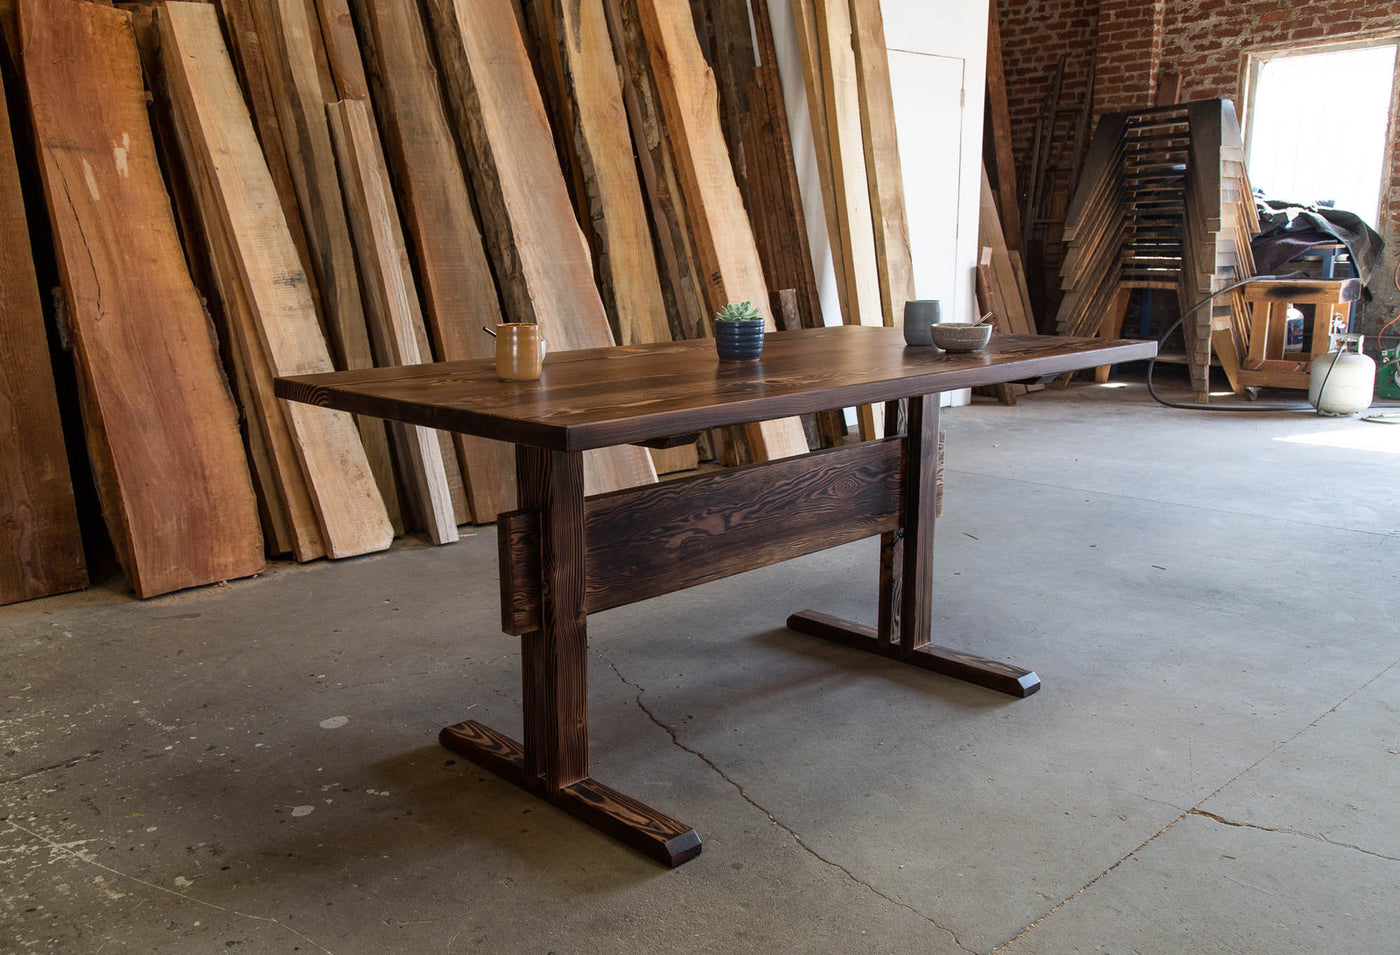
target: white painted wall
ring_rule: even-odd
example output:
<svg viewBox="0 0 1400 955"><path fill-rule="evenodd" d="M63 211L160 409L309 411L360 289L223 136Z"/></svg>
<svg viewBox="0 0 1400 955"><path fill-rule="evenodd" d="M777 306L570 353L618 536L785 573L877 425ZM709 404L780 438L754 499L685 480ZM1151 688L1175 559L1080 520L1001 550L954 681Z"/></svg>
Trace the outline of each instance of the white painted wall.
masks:
<svg viewBox="0 0 1400 955"><path fill-rule="evenodd" d="M977 264L981 150L986 62L987 0L881 0L890 64L917 297L942 300L944 321L967 321L976 319L975 278ZM841 320L795 27L789 0L770 0L769 5L811 248L820 292L825 325L839 325Z"/></svg>

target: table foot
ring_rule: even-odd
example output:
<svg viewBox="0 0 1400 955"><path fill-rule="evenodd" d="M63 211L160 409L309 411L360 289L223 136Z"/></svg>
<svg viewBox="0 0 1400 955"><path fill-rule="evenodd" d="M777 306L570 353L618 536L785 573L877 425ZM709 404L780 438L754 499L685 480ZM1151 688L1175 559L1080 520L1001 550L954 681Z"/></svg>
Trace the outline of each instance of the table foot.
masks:
<svg viewBox="0 0 1400 955"><path fill-rule="evenodd" d="M875 628L853 622L817 611L807 610L789 616L786 626L790 629L849 647L870 652L1014 696L1023 698L1040 690L1040 680L1034 672L949 648L928 644L910 650L897 643L880 643Z"/></svg>
<svg viewBox="0 0 1400 955"><path fill-rule="evenodd" d="M701 841L694 829L588 776L551 793L541 777L531 777L527 774L524 748L520 743L480 723L469 721L443 728L438 739L444 747L543 799L632 848L670 867L675 867L701 854Z"/></svg>

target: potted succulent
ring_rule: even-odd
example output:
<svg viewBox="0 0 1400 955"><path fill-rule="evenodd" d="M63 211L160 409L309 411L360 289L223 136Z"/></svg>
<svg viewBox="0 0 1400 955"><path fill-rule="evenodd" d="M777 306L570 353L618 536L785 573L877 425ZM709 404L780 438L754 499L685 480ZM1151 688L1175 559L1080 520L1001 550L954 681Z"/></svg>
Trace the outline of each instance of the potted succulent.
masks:
<svg viewBox="0 0 1400 955"><path fill-rule="evenodd" d="M763 345L765 322L758 307L754 306L751 301L726 304L715 316L714 327L717 354L721 361L751 361L760 358Z"/></svg>

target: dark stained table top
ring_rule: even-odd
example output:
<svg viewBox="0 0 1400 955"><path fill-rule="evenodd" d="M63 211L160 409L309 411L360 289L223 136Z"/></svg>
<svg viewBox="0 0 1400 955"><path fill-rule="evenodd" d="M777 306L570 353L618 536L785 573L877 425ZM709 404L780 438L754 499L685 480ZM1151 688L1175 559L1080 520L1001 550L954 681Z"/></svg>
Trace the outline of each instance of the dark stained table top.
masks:
<svg viewBox="0 0 1400 955"><path fill-rule="evenodd" d="M900 329L845 326L767 334L760 362L720 363L711 340L703 340L583 350L549 355L539 382L500 382L490 359L277 378L277 396L340 410L556 450L576 451L646 441L705 429L1009 381L1152 357L1157 351L1155 342L1077 338L995 335L986 350L957 356L931 347L906 347Z"/></svg>

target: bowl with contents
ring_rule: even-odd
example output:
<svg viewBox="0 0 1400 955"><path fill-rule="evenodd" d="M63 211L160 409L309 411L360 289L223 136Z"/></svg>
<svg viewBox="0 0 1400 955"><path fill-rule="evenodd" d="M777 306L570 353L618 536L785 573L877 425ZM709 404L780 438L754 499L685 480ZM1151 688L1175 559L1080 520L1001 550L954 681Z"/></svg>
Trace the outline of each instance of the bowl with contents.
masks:
<svg viewBox="0 0 1400 955"><path fill-rule="evenodd" d="M958 353L974 352L986 346L990 339L993 329L990 324L974 323L939 323L931 326L930 331L933 343L947 352Z"/></svg>

